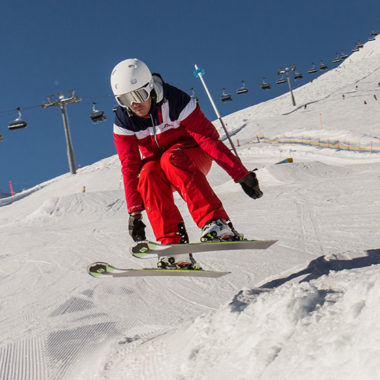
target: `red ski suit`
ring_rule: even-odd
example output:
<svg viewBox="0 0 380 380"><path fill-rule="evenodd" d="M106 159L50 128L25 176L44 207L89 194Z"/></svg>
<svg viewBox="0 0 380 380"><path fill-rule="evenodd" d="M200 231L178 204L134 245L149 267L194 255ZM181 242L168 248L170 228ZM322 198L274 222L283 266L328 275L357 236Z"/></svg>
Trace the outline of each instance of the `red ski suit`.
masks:
<svg viewBox="0 0 380 380"><path fill-rule="evenodd" d="M173 191L177 191L186 202L190 213L198 227L202 228L209 220L219 218L225 220L229 218L220 201L207 181L206 176L214 160L237 182L249 173L239 160L219 139L219 134L213 125L203 114L198 104L184 92L166 83L161 82L163 89L163 99L152 107L147 117L139 117L131 112L119 107L116 112L114 128L114 141L121 162L128 213L145 209L157 241L163 244L179 243L178 225L183 219L174 201Z"/></svg>

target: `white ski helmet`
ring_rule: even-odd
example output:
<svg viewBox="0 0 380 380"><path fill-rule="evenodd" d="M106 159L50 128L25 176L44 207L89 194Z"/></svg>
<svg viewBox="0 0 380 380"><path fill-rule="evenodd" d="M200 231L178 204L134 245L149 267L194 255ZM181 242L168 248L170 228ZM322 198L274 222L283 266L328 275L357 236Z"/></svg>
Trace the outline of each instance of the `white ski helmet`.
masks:
<svg viewBox="0 0 380 380"><path fill-rule="evenodd" d="M140 103L147 100L150 96L150 92L153 88L153 81L151 72L145 63L138 59L134 58L122 61L115 66L111 74L111 79L110 77L112 91L119 105L123 107L128 108L133 102Z"/></svg>

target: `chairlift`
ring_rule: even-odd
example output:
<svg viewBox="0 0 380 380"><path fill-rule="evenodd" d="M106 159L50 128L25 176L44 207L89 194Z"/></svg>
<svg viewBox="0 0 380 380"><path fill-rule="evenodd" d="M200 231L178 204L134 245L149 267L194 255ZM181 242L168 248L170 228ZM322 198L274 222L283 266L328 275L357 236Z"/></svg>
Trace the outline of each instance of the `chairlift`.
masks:
<svg viewBox="0 0 380 380"><path fill-rule="evenodd" d="M27 126L27 122L23 120L22 121L22 116L20 107L17 107L18 115L18 117L12 122L8 125L8 129L10 130L14 130L24 128Z"/></svg>
<svg viewBox="0 0 380 380"><path fill-rule="evenodd" d="M376 40L375 36L371 36L368 40L369 41L375 41Z"/></svg>
<svg viewBox="0 0 380 380"><path fill-rule="evenodd" d="M106 117L103 110L97 110L95 106L96 106L96 103L94 101L92 104L92 111L89 116L91 120L95 123L104 121L106 118Z"/></svg>
<svg viewBox="0 0 380 380"><path fill-rule="evenodd" d="M192 93L191 98L195 100L197 103L199 101L198 97L195 95L195 91L194 88L189 89L193 92Z"/></svg>
<svg viewBox="0 0 380 380"><path fill-rule="evenodd" d="M371 32L371 36L375 36L374 37L378 35L378 32L377 32L373 30Z"/></svg>
<svg viewBox="0 0 380 380"><path fill-rule="evenodd" d="M360 42L358 42L356 46L356 48L358 48L359 49L364 47L364 44Z"/></svg>
<svg viewBox="0 0 380 380"><path fill-rule="evenodd" d="M286 83L286 78L285 80L284 75L281 75L281 78L276 81L276 84L281 84Z"/></svg>
<svg viewBox="0 0 380 380"><path fill-rule="evenodd" d="M281 75L285 74L286 71L284 69L280 69L277 71L277 75Z"/></svg>
<svg viewBox="0 0 380 380"><path fill-rule="evenodd" d="M337 53L336 58L332 60L333 63L337 63L341 61L342 60L342 56L341 55Z"/></svg>
<svg viewBox="0 0 380 380"><path fill-rule="evenodd" d="M360 48L356 46L356 47L352 49L352 52L357 52L361 49Z"/></svg>
<svg viewBox="0 0 380 380"><path fill-rule="evenodd" d="M295 79L299 79L303 78L303 74L299 72L296 71L294 74L294 79L297 80Z"/></svg>
<svg viewBox="0 0 380 380"><path fill-rule="evenodd" d="M227 101L231 101L232 99L232 95L228 93L225 92L225 88L223 88L222 96L221 97L221 101L223 102Z"/></svg>
<svg viewBox="0 0 380 380"><path fill-rule="evenodd" d="M342 60L347 58L348 56L348 54L347 54L343 52L342 52L340 57Z"/></svg>
<svg viewBox="0 0 380 380"><path fill-rule="evenodd" d="M320 68L319 66L320 70L327 70L328 69L328 65L321 61L320 66Z"/></svg>
<svg viewBox="0 0 380 380"><path fill-rule="evenodd" d="M245 84L244 80L240 81L242 82L242 86L238 89L236 90L236 94L243 94L248 92L248 89Z"/></svg>
<svg viewBox="0 0 380 380"><path fill-rule="evenodd" d="M266 83L265 79L264 77L261 85L261 88L264 90L271 89L271 85L267 82Z"/></svg>
<svg viewBox="0 0 380 380"><path fill-rule="evenodd" d="M316 73L318 71L314 63L313 62L311 69L308 70L308 73L311 74Z"/></svg>

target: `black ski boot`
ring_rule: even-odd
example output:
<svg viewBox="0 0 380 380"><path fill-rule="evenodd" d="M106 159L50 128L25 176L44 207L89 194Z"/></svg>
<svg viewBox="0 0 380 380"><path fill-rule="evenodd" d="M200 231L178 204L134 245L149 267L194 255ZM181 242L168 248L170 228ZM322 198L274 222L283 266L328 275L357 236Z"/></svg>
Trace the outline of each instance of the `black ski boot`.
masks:
<svg viewBox="0 0 380 380"><path fill-rule="evenodd" d="M178 222L178 230L177 234L181 237L179 244L188 244L189 242L189 240L187 232L185 227L184 222L180 222L179 224Z"/></svg>

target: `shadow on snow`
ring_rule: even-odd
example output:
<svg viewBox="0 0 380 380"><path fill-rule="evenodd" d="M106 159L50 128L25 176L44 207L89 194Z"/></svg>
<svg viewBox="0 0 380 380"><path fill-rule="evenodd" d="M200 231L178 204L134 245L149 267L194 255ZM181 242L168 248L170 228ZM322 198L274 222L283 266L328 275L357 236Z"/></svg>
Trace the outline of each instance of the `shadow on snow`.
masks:
<svg viewBox="0 0 380 380"><path fill-rule="evenodd" d="M340 271L363 268L380 264L380 249L367 250L367 256L350 259L342 259L331 257L321 256L311 261L307 267L297 272L293 273L288 276L272 280L264 284L259 287L248 290L243 290L236 294L229 306L230 306L232 312L242 312L249 304L254 299L261 294L265 293L299 277L302 277L299 282L300 283L312 281L324 275L328 275L331 270L336 272Z"/></svg>

